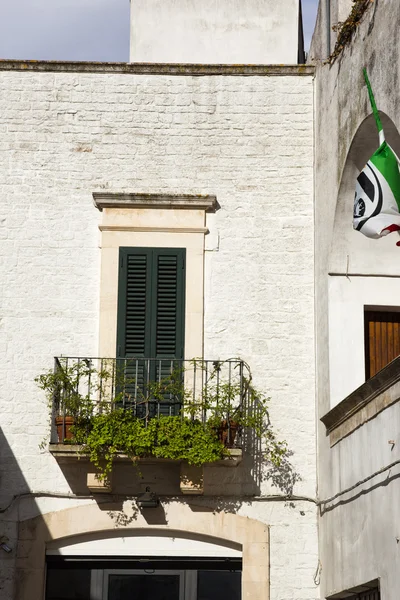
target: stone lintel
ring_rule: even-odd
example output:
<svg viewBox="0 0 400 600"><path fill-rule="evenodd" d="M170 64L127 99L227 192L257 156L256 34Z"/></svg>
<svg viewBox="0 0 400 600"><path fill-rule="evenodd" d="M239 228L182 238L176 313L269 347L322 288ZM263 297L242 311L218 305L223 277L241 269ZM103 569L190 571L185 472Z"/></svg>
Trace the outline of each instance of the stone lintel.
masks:
<svg viewBox="0 0 400 600"><path fill-rule="evenodd" d="M212 75L223 76L313 76L316 71L313 65L281 65L245 64L203 64L181 63L136 63L114 62L50 61L40 60L22 60L0 59L0 71L11 71L66 72L91 73L119 73L124 74L147 75L206 76Z"/></svg>
<svg viewBox="0 0 400 600"><path fill-rule="evenodd" d="M164 194L120 193L103 193L93 192L94 205L101 211L105 208L125 209L128 208L142 208L147 209L151 208L164 209L189 209L196 210L200 209L209 212L214 212L220 208L215 195L208 195Z"/></svg>

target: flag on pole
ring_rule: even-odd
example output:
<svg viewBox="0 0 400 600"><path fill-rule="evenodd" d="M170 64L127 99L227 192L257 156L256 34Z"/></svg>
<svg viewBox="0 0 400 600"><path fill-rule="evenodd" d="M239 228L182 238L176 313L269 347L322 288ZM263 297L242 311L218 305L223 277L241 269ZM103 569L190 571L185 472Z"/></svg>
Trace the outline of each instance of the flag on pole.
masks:
<svg viewBox="0 0 400 600"><path fill-rule="evenodd" d="M366 70L364 68L364 75L379 135L379 147L369 160L357 179L354 206L354 212L353 227L368 237L373 238L380 238L394 231L400 231L400 162L393 150L386 142L382 125Z"/></svg>

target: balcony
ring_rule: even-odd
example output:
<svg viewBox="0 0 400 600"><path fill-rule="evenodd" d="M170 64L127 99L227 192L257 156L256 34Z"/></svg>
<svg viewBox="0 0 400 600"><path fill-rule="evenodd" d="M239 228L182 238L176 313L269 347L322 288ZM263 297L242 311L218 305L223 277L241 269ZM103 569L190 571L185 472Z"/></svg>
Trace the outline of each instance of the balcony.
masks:
<svg viewBox="0 0 400 600"><path fill-rule="evenodd" d="M320 419L326 428L326 432L332 447L370 421L374 420L380 413L398 402L400 397L400 357L397 357L329 411Z"/></svg>
<svg viewBox="0 0 400 600"><path fill-rule="evenodd" d="M39 386L46 391L51 403L52 425L49 449L59 463L75 461L79 458L92 461L97 471L101 471L104 479L109 478L114 462L166 463L179 462L198 467L209 464L236 467L241 461L243 451L260 445L260 437L266 411L264 404L251 387L251 374L246 362L237 359L207 361L198 359L189 361L171 359L59 357L55 359L54 370L37 378Z"/></svg>

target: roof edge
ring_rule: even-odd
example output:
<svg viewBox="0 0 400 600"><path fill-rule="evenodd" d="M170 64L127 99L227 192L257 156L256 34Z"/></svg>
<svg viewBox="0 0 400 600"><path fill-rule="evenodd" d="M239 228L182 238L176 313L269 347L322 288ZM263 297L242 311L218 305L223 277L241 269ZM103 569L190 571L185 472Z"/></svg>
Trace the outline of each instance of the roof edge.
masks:
<svg viewBox="0 0 400 600"><path fill-rule="evenodd" d="M252 76L313 76L316 68L311 65L281 65L243 64L212 64L168 63L136 63L114 62L89 62L65 61L28 60L0 59L0 71L10 71L65 72L94 73L113 73L143 75L207 76L211 75Z"/></svg>

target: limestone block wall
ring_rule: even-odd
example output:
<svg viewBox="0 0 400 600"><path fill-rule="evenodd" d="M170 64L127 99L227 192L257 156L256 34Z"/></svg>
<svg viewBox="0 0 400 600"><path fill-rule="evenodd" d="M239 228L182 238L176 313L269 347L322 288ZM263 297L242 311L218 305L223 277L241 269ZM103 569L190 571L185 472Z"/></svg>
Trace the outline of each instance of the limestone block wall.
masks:
<svg viewBox="0 0 400 600"><path fill-rule="evenodd" d="M0 402L3 460L0 488L0 509L21 493L71 494L70 485L52 455L38 447L49 431L46 402L34 383L34 376L52 366L53 355L92 356L98 355L100 274L100 215L91 201L93 191L195 194L215 194L222 209L208 217L205 255L204 354L206 358L242 357L251 366L255 384L271 397L271 420L281 437L287 440L292 451L289 481L270 475L260 483L259 496L280 495L295 481L294 494L315 499L313 236L313 79L290 69L274 75L224 75L202 76L160 74L84 67L68 72L61 67L40 66L23 70L23 64L16 70L0 70L0 229L1 285ZM244 509L271 528L271 598L307 600L318 596L312 579L316 566L316 514L312 502L292 502L244 503ZM209 475L214 497L224 493L225 486L234 494L254 493L242 480L239 469ZM20 500L4 514L15 542L17 536L16 521L25 518ZM53 500L50 509L37 500L33 512L57 511L78 500ZM292 525L298 521L302 535L293 535ZM11 582L13 556L9 559Z"/></svg>

